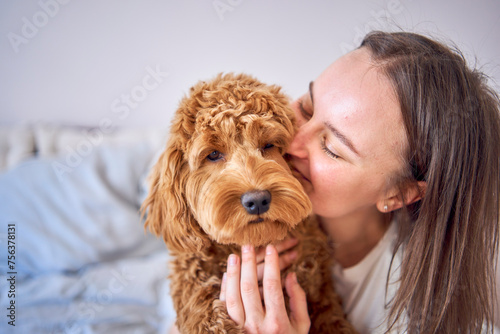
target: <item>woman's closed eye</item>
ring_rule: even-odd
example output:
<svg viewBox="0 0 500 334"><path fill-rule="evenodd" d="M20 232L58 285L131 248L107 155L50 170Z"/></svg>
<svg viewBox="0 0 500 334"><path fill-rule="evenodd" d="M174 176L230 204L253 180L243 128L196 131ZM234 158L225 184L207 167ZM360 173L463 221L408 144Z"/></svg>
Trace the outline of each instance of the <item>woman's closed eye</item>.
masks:
<svg viewBox="0 0 500 334"><path fill-rule="evenodd" d="M321 140L321 148L330 158L335 159L341 158L340 157L340 156L332 152L328 147L326 143L326 137L322 137Z"/></svg>

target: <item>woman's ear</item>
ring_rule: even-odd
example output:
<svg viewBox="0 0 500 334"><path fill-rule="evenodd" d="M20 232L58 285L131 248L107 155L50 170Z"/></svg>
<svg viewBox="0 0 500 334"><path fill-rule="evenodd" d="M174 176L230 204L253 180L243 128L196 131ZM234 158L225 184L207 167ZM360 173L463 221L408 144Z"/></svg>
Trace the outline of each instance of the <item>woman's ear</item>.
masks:
<svg viewBox="0 0 500 334"><path fill-rule="evenodd" d="M422 199L425 195L427 185L426 181L417 181L409 184L403 189L396 188L387 196L376 203L377 208L380 212L385 213L397 210L405 206L409 205L418 201Z"/></svg>

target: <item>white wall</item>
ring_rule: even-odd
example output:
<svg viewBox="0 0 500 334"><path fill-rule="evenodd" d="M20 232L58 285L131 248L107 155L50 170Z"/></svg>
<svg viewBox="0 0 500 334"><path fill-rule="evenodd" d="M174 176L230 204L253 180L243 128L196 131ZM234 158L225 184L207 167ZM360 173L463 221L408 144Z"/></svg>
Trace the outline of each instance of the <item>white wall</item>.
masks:
<svg viewBox="0 0 500 334"><path fill-rule="evenodd" d="M47 122L96 126L104 120L118 127L167 126L180 98L196 80L209 78L221 71L241 71L250 73L269 83L279 83L291 97L298 97L307 88L307 84L335 59L358 44L365 32L372 29L394 29L398 27L454 41L471 60L477 62L496 82L500 84L500 0L378 0L364 1L316 0L312 1L230 0L181 0L177 1L145 0L34 0L12 1L3 0L0 6L0 124Z"/></svg>

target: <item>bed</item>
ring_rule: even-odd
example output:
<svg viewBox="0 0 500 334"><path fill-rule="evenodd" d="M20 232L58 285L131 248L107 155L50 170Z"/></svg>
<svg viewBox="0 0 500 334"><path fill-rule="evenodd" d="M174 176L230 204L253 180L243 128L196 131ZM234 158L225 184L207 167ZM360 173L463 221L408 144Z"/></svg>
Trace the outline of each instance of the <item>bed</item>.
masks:
<svg viewBox="0 0 500 334"><path fill-rule="evenodd" d="M0 128L0 333L88 333L166 333L175 320L175 314L169 294L168 277L168 253L163 242L144 230L139 208L147 192L147 176L165 142L167 129L125 130L36 124Z"/></svg>
<svg viewBox="0 0 500 334"><path fill-rule="evenodd" d="M168 254L164 243L144 230L139 211L139 207L147 191L147 174L165 141L166 129L123 130L106 128L84 128L43 124L32 124L0 128L0 276L0 333L165 333L175 318L168 292Z"/></svg>

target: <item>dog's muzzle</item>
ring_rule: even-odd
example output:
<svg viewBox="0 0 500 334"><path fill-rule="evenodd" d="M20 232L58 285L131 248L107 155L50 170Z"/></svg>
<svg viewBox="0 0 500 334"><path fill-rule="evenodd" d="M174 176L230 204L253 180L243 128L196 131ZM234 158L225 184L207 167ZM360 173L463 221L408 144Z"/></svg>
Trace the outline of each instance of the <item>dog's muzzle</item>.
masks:
<svg viewBox="0 0 500 334"><path fill-rule="evenodd" d="M243 194L241 197L241 203L247 212L252 215L260 215L268 211L270 207L271 201L271 195L269 191L265 190L253 190Z"/></svg>

